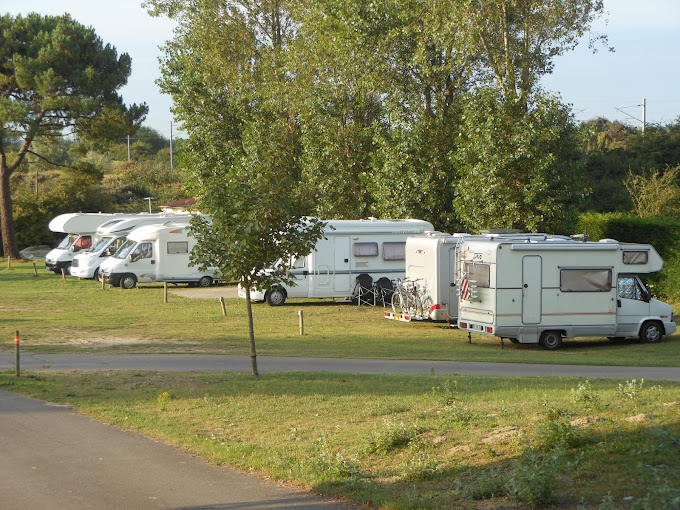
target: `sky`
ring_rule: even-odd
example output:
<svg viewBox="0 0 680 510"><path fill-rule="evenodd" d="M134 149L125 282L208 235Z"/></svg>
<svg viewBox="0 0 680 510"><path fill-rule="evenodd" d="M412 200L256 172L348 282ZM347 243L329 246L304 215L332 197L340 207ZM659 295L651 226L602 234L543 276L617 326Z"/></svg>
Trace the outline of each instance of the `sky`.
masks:
<svg viewBox="0 0 680 510"><path fill-rule="evenodd" d="M540 82L545 89L560 94L563 102L570 104L578 121L602 117L640 127L644 114L647 124L667 124L680 120L680 0L605 0L607 25L599 21L593 31L607 33L610 45L616 49L613 53L603 48L593 55L585 39L574 51L555 59L555 71ZM150 110L144 125L155 129L166 137L184 135L172 119L170 97L161 93L155 82L160 76L158 59L164 42L172 38L172 22L164 18L151 18L141 6L142 0L0 0L0 12L15 15L37 12L43 15L58 15L67 12L77 21L87 26L92 26L104 42L114 45L119 53L128 53L132 58L132 72L127 85L119 91L127 104L146 102Z"/></svg>

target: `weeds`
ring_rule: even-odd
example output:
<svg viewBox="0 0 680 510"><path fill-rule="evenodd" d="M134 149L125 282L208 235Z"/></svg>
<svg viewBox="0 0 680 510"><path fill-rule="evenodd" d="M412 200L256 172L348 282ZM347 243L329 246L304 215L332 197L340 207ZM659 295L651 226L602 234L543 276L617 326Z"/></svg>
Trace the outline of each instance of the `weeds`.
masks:
<svg viewBox="0 0 680 510"><path fill-rule="evenodd" d="M512 499L523 502L535 508L549 504L554 501L563 453L561 448L556 449L548 454L543 454L529 447L514 466L506 484L507 494Z"/></svg>
<svg viewBox="0 0 680 510"><path fill-rule="evenodd" d="M643 385L644 383L644 379L642 379L638 382L635 378L631 380L627 380L624 384L619 383L618 388L618 393L623 396L629 399L633 400L637 400L642 392Z"/></svg>
<svg viewBox="0 0 680 510"><path fill-rule="evenodd" d="M368 454L378 454L385 455L393 450L407 446L410 442L414 440L420 431L417 425L408 426L401 422L397 424L391 420L385 419L381 428L377 428L371 433L364 437L364 445L361 452Z"/></svg>

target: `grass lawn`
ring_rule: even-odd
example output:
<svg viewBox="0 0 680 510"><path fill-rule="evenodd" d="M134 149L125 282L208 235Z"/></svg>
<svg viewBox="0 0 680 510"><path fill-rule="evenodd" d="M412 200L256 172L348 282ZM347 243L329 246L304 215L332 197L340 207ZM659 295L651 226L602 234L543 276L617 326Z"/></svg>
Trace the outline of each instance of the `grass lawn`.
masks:
<svg viewBox="0 0 680 510"><path fill-rule="evenodd" d="M263 373L259 379L243 373L98 372L0 374L0 388L70 405L102 421L170 443L214 463L254 471L376 507L395 509L522 509L526 508L655 510L680 508L680 382L542 377L525 378L423 375L367 375L332 373ZM228 298L226 318L218 301L171 296L164 304L162 286L149 285L130 290L103 288L96 282L62 278L25 263L14 263L12 268L0 267L0 351L13 349L14 331L20 330L23 350L39 352L249 353L244 302ZM402 323L383 319L381 309L322 301L293 301L282 307L254 306L258 355L524 362L571 364L680 366L680 335L654 345L593 339L569 341L558 352L507 343L502 350L497 339L475 336L469 344L466 335L433 323ZM299 336L298 310L304 310L305 335Z"/></svg>
<svg viewBox="0 0 680 510"><path fill-rule="evenodd" d="M188 299L171 294L164 304L162 285L140 285L137 289L103 288L99 282L60 277L39 267L35 276L32 264L14 262L11 269L0 267L0 349L12 349L16 330L20 331L22 349L35 352L82 352L209 353L249 355L245 301L237 298L225 299L227 317L223 316L219 299ZM614 344L603 338L568 340L560 351L546 351L536 345L516 345L506 341L502 350L498 338L474 335L470 344L466 334L440 323L422 322L406 323L384 319L384 309L323 300L291 300L279 308L257 303L253 308L257 349L262 356L326 357L521 362L528 363L660 366L680 366L680 333L665 339L659 344L641 344L633 339ZM304 312L304 336L299 335L299 309Z"/></svg>

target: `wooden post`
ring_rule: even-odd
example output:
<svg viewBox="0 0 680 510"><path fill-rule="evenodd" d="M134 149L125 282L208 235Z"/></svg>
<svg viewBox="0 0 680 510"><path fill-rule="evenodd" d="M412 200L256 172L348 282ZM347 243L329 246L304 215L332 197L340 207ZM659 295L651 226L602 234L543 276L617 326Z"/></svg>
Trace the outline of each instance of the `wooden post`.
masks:
<svg viewBox="0 0 680 510"><path fill-rule="evenodd" d="M225 302L224 297L220 296L219 301L221 305L222 315L225 317L227 317L227 311Z"/></svg>
<svg viewBox="0 0 680 510"><path fill-rule="evenodd" d="M20 337L19 330L16 330L15 335L15 351L16 349L15 365L16 377L20 377Z"/></svg>
<svg viewBox="0 0 680 510"><path fill-rule="evenodd" d="M35 262L31 263L33 264L34 276L38 276L38 274L36 264Z"/></svg>
<svg viewBox="0 0 680 510"><path fill-rule="evenodd" d="M66 273L66 269L67 268L63 267L61 268L62 278L64 280L66 279L65 277Z"/></svg>
<svg viewBox="0 0 680 510"><path fill-rule="evenodd" d="M304 336L304 314L303 310L299 310L298 312L299 320L299 331L300 336Z"/></svg>
<svg viewBox="0 0 680 510"><path fill-rule="evenodd" d="M11 269L11 256L8 256L7 259L7 268L8 270Z"/></svg>
<svg viewBox="0 0 680 510"><path fill-rule="evenodd" d="M167 282L163 282L164 296L164 303L168 303L168 286Z"/></svg>

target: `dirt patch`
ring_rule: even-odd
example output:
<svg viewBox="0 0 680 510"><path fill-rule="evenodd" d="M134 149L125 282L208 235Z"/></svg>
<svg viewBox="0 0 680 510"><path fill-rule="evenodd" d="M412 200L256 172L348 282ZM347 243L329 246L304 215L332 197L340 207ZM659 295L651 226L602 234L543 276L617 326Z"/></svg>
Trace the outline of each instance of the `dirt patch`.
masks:
<svg viewBox="0 0 680 510"><path fill-rule="evenodd" d="M118 345L130 345L149 344L154 342L148 338L140 337L93 337L91 338L74 338L68 343L72 345L89 346L98 346L102 347ZM194 345L180 340L164 340L161 342L165 345L170 344L179 344Z"/></svg>
<svg viewBox="0 0 680 510"><path fill-rule="evenodd" d="M196 287L186 287L168 288L168 293L179 296L192 299L219 299L220 297L227 298L237 298L237 287L219 286L213 286L204 288Z"/></svg>

